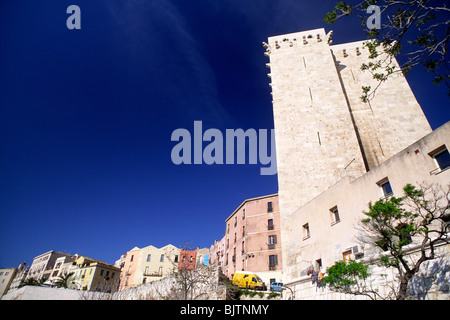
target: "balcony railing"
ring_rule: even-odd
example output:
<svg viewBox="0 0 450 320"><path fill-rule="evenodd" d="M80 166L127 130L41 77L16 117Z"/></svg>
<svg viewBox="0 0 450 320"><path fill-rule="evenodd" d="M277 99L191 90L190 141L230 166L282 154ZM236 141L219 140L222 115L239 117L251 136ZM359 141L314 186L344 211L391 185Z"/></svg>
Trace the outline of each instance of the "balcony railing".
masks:
<svg viewBox="0 0 450 320"><path fill-rule="evenodd" d="M158 272L144 272L143 274L144 276L155 277L161 277L162 275Z"/></svg>
<svg viewBox="0 0 450 320"><path fill-rule="evenodd" d="M446 163L442 164L444 165L439 165L439 167L435 169L430 172L430 176L431 175L435 174L434 175L438 174L443 171L448 169L449 167L450 169L450 162Z"/></svg>

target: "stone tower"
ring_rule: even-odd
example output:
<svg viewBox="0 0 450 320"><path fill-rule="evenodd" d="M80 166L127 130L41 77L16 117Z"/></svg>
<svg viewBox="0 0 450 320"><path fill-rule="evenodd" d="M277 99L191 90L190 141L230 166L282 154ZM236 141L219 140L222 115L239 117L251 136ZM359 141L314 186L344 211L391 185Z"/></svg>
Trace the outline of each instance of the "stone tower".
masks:
<svg viewBox="0 0 450 320"><path fill-rule="evenodd" d="M280 214L283 228L283 216L287 216L340 180L345 176L356 178L370 170L430 132L430 127L405 78L400 74L393 76L379 86L373 99L368 102L361 102L362 86L371 85L374 89L378 84L370 73L361 71L361 64L369 60L369 50L363 47L363 41L331 46L332 31L327 34L321 29L270 37L267 43L263 43L270 61L267 65L270 69L273 105L278 174Z"/></svg>

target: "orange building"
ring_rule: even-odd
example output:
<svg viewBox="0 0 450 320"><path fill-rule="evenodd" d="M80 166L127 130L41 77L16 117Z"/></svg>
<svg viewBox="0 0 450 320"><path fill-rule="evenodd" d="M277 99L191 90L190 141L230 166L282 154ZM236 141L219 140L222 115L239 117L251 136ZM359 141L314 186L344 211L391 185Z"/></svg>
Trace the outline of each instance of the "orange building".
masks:
<svg viewBox="0 0 450 320"><path fill-rule="evenodd" d="M179 266L179 270L191 270L195 269L196 266L197 250L187 250L181 249L180 252Z"/></svg>

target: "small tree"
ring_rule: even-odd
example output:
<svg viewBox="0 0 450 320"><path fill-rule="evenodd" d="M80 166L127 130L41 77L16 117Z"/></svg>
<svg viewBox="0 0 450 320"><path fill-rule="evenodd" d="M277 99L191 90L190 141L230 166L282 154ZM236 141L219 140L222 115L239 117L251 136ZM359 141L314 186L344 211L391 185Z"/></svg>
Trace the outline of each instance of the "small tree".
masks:
<svg viewBox="0 0 450 320"><path fill-rule="evenodd" d="M407 298L407 291L409 282L418 272L423 262L436 258L436 245L443 242L449 243L450 193L450 185L446 190L436 186L423 186L419 189L408 183L403 189L405 195L399 198L393 197L386 199L381 199L374 203L369 203L369 210L362 213L366 216L361 222L363 234L359 237L361 241L379 249L383 252L379 260L382 266L395 268L398 272L398 280L399 284L395 294L396 299L403 300ZM333 290L347 293L371 295L371 298L382 297L370 286L362 286L370 275L366 266L361 263L352 262L348 264L338 262L327 270L328 275L325 280ZM411 255L405 247L413 242L417 244L419 251L418 255Z"/></svg>
<svg viewBox="0 0 450 320"><path fill-rule="evenodd" d="M178 262L172 261L173 267L172 275L175 281L175 285L172 287L169 295L164 298L174 300L189 300L208 299L213 293L217 291L219 284L219 274L216 265L197 265L196 260L190 261L190 258L194 256L193 252L197 250L197 246L192 245L191 242L186 242L181 249L179 260ZM186 261L182 260L186 257Z"/></svg>
<svg viewBox="0 0 450 320"><path fill-rule="evenodd" d="M20 285L19 286L19 287L28 286L39 286L41 283L35 279L33 278L29 278L27 279Z"/></svg>
<svg viewBox="0 0 450 320"><path fill-rule="evenodd" d="M362 263L351 260L349 261L337 261L334 265L327 269L327 274L322 280L324 284L328 284L331 290L347 294L362 295L374 300L381 299L383 298L373 286L369 279L370 277L369 266Z"/></svg>

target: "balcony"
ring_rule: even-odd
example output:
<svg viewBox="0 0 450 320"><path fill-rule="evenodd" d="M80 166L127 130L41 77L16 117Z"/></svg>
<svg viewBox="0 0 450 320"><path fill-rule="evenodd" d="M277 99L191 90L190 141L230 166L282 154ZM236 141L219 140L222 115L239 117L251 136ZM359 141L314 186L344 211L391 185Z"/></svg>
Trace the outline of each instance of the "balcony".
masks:
<svg viewBox="0 0 450 320"><path fill-rule="evenodd" d="M163 277L161 276L163 275L158 272L143 272L143 276L152 277Z"/></svg>

